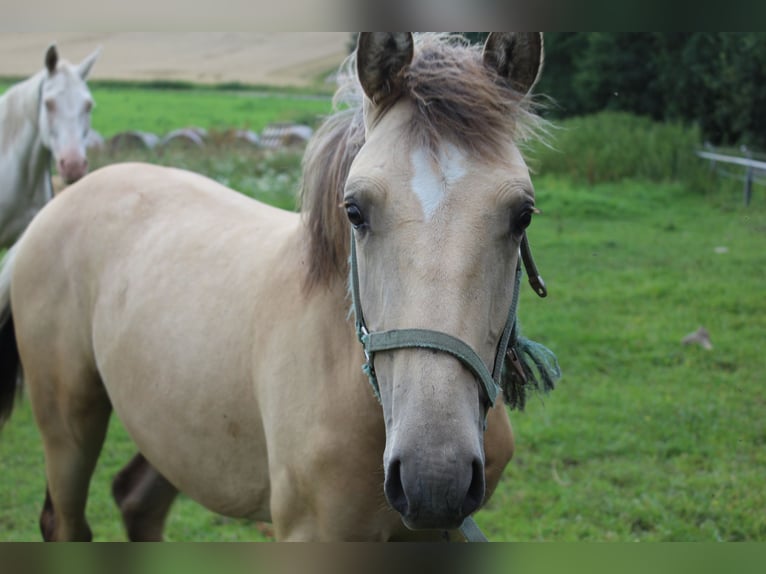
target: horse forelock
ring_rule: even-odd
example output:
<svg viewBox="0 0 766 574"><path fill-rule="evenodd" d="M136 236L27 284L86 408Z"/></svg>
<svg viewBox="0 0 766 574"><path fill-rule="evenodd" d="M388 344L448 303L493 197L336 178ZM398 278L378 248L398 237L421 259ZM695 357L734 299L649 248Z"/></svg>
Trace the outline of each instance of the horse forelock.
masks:
<svg viewBox="0 0 766 574"><path fill-rule="evenodd" d="M542 136L545 130L545 123L535 112L535 102L531 97L514 90L506 79L502 78L484 64L482 46L468 43L462 36L451 34L422 34L416 36L414 61L404 71L403 96L408 97L415 103L417 110L409 127L411 136L435 150L443 140L447 140L475 157L498 159L509 139L520 144L530 139Z"/></svg>
<svg viewBox="0 0 766 574"><path fill-rule="evenodd" d="M416 34L414 59L404 71L401 96L414 102L416 111L403 137L434 150L446 139L473 157L497 160L508 141L512 140L520 144L530 139L544 136L546 124L535 112L536 104L530 96L516 92L507 81L483 64L482 46L469 44L463 37L453 34ZM310 288L347 274L348 244L348 223L340 205L351 164L364 143L363 92L356 76L356 54L352 53L342 65L338 75L339 86L334 98L335 113L326 119L309 144L304 156L301 209L310 232L306 284Z"/></svg>

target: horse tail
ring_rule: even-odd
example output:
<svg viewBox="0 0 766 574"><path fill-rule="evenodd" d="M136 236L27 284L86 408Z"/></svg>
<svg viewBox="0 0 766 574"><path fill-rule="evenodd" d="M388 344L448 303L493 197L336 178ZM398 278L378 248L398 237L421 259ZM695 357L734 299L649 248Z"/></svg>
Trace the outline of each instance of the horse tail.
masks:
<svg viewBox="0 0 766 574"><path fill-rule="evenodd" d="M0 264L0 428L8 420L14 407L15 399L21 387L21 366L11 309L10 291L13 265L18 244L18 242L8 250Z"/></svg>

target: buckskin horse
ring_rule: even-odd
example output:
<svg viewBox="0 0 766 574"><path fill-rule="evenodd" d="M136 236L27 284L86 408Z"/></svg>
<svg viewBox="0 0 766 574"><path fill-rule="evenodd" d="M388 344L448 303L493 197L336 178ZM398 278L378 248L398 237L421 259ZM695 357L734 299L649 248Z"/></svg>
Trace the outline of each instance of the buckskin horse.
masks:
<svg viewBox="0 0 766 574"><path fill-rule="evenodd" d="M115 489L131 539L158 539L172 498L180 491L218 514L272 522L279 540L384 540L460 538L458 529L490 497L515 449L507 406L523 404L523 391L542 380L548 389L554 379L535 375L515 325L521 254L529 260L525 233L536 211L532 182L518 144L541 131L528 94L538 77L544 53L540 33L492 33L482 49L449 35L363 32L342 76L338 109L317 132L304 154L301 213L282 211L247 198L204 177L176 169L133 163L97 169L39 212L0 273L0 383L3 419L10 415L20 363L45 452L48 491L40 525L47 540L90 540L85 508L89 483L113 409L141 452L118 478Z"/></svg>

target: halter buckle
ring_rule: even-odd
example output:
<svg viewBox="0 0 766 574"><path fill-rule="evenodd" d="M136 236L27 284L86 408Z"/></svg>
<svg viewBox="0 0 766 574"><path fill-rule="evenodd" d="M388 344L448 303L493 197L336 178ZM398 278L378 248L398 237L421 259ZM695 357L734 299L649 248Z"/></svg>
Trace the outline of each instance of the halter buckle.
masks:
<svg viewBox="0 0 766 574"><path fill-rule="evenodd" d="M358 328L359 332L361 333L360 342L362 342L363 347L363 351L366 359L367 364L371 365L372 363L371 361L372 357L368 350L368 346L367 342L369 334L369 331L363 323L359 323Z"/></svg>

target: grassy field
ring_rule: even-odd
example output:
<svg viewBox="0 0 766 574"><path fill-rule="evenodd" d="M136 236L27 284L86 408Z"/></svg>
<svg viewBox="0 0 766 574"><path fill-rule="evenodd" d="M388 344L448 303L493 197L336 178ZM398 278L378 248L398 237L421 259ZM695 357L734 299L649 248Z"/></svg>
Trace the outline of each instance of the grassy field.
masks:
<svg viewBox="0 0 766 574"><path fill-rule="evenodd" d="M175 83L159 88L143 84L123 85L111 83L91 83L90 88L96 104L92 114L92 127L104 137L108 138L117 133L129 130L148 131L162 136L174 129L186 127L200 127L213 130L238 129L249 129L259 133L267 124L278 122L315 123L318 116L326 115L330 110L331 95L297 89L279 90L265 88L251 89L234 86L228 90L218 90ZM0 80L0 93L4 92L13 82Z"/></svg>
<svg viewBox="0 0 766 574"><path fill-rule="evenodd" d="M196 126L207 129L220 130L231 128L249 129L259 133L268 123L281 122L313 123L319 115L327 114L330 110L330 98L326 96L314 96L310 94L241 91L189 90L162 90L162 106L157 106L158 91L144 88L123 89L111 87L93 87L92 92L97 105L94 109L92 120L93 128L106 137L128 129L154 132L161 135L179 127Z"/></svg>
<svg viewBox="0 0 766 574"><path fill-rule="evenodd" d="M514 416L518 453L499 491L478 520L492 538L504 540L766 540L766 489L762 488L766 467L766 394L763 349L766 326L766 204L762 191L749 208L742 207L739 194L722 193L702 198L675 184L622 183L587 186L546 178L536 180L539 204L545 212L530 232L540 268L549 285L550 297L539 301L527 290L519 311L528 336L541 340L557 352L565 376L556 392ZM682 346L679 340L702 324L709 330L714 348L710 352L698 346Z"/></svg>
<svg viewBox="0 0 766 574"><path fill-rule="evenodd" d="M525 334L556 351L565 376L551 396L530 399L525 413L512 413L518 451L493 499L476 519L492 540L621 541L664 541L766 540L766 390L762 347L766 330L766 191L756 186L752 205L743 208L738 185L712 185L701 194L692 186L670 181L631 180L589 184L588 178L542 175L534 179L542 215L536 218L529 234L539 267L549 287L549 298L540 301L525 285L520 304L520 315ZM23 401L0 436L0 540L38 540L37 520L44 493L42 451L27 403ZM205 173L247 194L290 208L299 176L299 154L230 149L219 152L180 151L160 155L143 152L138 159L183 166ZM111 477L132 454L132 446L118 422L114 421L91 489L88 515L97 540L124 540L117 512L108 494ZM172 511L167 531L169 540L268 540L268 531L258 524L220 518L182 497ZM714 349L681 345L681 337L703 325L710 331ZM96 165L124 159L106 154L92 158Z"/></svg>

